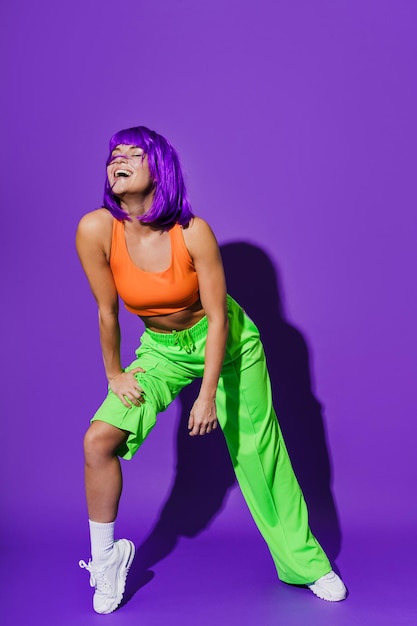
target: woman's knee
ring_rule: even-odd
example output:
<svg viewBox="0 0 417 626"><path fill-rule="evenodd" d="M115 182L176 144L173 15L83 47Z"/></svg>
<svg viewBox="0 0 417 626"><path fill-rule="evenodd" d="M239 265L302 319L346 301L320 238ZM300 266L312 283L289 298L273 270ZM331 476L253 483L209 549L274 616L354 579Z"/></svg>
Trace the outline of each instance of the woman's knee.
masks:
<svg viewBox="0 0 417 626"><path fill-rule="evenodd" d="M84 437L84 453L87 462L95 460L99 458L115 456L117 450L127 437L127 433L105 422L96 421L91 424Z"/></svg>

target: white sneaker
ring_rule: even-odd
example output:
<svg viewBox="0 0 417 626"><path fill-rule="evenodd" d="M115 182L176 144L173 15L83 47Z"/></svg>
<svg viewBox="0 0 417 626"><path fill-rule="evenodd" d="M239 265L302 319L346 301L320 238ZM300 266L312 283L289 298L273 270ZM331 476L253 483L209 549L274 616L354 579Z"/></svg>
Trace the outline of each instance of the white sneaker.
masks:
<svg viewBox="0 0 417 626"><path fill-rule="evenodd" d="M341 578L333 571L332 571L317 580L312 584L307 585L315 595L324 600L335 602L344 600L347 594L347 590Z"/></svg>
<svg viewBox="0 0 417 626"><path fill-rule="evenodd" d="M89 570L90 576L90 585L95 588L93 600L93 607L96 612L102 614L112 613L121 603L123 596L127 575L135 554L135 548L133 543L126 539L122 539L115 542L110 558L102 567L96 567L91 560L87 564L84 560L79 561L79 567Z"/></svg>

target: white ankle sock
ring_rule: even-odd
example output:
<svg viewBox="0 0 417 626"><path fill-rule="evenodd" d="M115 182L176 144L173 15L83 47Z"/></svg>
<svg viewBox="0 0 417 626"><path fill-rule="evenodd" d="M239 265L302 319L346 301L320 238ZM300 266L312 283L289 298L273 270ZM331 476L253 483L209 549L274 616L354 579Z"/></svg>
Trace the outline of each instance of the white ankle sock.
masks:
<svg viewBox="0 0 417 626"><path fill-rule="evenodd" d="M112 551L114 543L114 528L115 522L105 523L96 522L89 520L92 560L95 564L106 561L110 555Z"/></svg>

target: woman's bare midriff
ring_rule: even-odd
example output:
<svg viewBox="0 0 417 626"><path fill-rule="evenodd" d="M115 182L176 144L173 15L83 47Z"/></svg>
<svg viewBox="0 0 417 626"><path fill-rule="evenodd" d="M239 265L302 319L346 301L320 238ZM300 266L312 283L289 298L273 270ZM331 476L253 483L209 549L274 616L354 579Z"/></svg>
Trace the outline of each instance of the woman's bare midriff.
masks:
<svg viewBox="0 0 417 626"><path fill-rule="evenodd" d="M174 330L183 330L191 327L203 318L205 314L204 310L199 299L197 302L185 309L171 314L151 316L139 316L149 330L162 333L168 333Z"/></svg>

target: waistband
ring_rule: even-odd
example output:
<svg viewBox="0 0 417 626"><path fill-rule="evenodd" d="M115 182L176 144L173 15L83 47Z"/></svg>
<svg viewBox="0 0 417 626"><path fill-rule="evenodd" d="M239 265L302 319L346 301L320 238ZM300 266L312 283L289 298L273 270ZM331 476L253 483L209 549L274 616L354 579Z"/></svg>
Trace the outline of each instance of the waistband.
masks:
<svg viewBox="0 0 417 626"><path fill-rule="evenodd" d="M205 316L191 327L181 330L173 330L168 333L162 333L153 331L149 329L144 330L146 335L152 338L152 340L159 344L166 345L178 345L182 347L184 342L188 344L190 341L193 343L204 337L207 333L208 327L208 321L206 316Z"/></svg>
<svg viewBox="0 0 417 626"><path fill-rule="evenodd" d="M168 346L172 346L177 345L180 349L184 349L188 353L195 351L195 343L207 335L208 327L208 318L205 316L191 327L181 330L173 330L168 333L161 333L153 331L149 329L145 329L145 334L158 344ZM227 295L227 305L228 311L236 303L231 296Z"/></svg>

